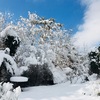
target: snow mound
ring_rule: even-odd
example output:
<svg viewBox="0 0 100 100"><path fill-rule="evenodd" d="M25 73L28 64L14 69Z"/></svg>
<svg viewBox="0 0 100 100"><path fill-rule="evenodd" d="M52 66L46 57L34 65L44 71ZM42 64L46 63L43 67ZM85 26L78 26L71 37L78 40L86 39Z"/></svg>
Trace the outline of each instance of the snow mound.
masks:
<svg viewBox="0 0 100 100"><path fill-rule="evenodd" d="M67 78L66 79L66 74L58 67L55 68L55 67L51 69L51 71L53 74L54 79L54 83L57 83L55 84L59 83L66 82Z"/></svg>
<svg viewBox="0 0 100 100"><path fill-rule="evenodd" d="M85 95L94 96L100 96L100 80L96 80L98 81L91 81L85 85L85 87L80 89L78 92L81 94Z"/></svg>

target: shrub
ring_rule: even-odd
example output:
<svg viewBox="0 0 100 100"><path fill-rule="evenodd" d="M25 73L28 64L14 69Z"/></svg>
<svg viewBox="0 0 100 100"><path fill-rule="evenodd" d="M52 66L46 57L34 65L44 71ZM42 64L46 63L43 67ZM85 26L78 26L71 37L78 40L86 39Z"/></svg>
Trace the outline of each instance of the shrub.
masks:
<svg viewBox="0 0 100 100"><path fill-rule="evenodd" d="M96 52L91 52L89 53L90 65L89 74L94 74L92 73L99 74L100 74L100 68L99 70L100 66L100 64L99 55L100 57L99 52L94 51Z"/></svg>
<svg viewBox="0 0 100 100"><path fill-rule="evenodd" d="M5 52L0 52L0 82L9 82L11 76L14 75L19 75L19 70L16 64L16 63L10 55L3 53Z"/></svg>
<svg viewBox="0 0 100 100"><path fill-rule="evenodd" d="M7 70L5 61L3 61L0 67L0 82L9 82L10 81L10 77L13 75Z"/></svg>
<svg viewBox="0 0 100 100"><path fill-rule="evenodd" d="M95 63L97 62L92 61L90 64L90 71L91 75L93 73L99 74L100 72L98 64Z"/></svg>
<svg viewBox="0 0 100 100"><path fill-rule="evenodd" d="M42 65L30 65L28 70L23 72L22 76L25 76L29 78L28 83L30 86L34 86L43 85L53 85L54 84L53 81L53 76L47 65L48 64L44 64Z"/></svg>

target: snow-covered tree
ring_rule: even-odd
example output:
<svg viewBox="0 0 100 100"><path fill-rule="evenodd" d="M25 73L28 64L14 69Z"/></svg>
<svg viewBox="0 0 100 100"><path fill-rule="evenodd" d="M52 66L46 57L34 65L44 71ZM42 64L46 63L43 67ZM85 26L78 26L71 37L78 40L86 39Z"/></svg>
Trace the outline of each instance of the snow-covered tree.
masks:
<svg viewBox="0 0 100 100"><path fill-rule="evenodd" d="M59 23L56 22L53 18L47 19L44 18L39 16L36 14L32 13L32 15L29 11L28 18L26 18L20 17L20 19L17 23L17 24L10 23L4 28L3 28L1 33L3 34L2 37L3 37L5 33L7 37L7 34L14 35L14 40L12 43L15 44L17 43L19 47L19 49L18 47L16 54L14 51L15 57L14 55L14 59L16 62L18 67L19 67L23 70L27 70L30 65L35 66L33 65L38 65L43 66L41 65L47 64L50 71L52 72L54 80L54 83L58 83L63 82L67 80L70 80L72 83L72 80L76 77L83 75L88 72L85 70L88 69L88 60L85 59L85 57L80 56L77 51L73 45L73 43L71 40L70 34L70 30L68 30L64 29L63 25ZM8 47L11 49L10 53L13 49L11 44L11 47ZM19 44L20 40L21 39L20 47ZM2 39L6 40L5 38ZM4 43L6 42L4 41L3 41ZM16 35L13 34L18 34ZM9 40L8 37L7 39ZM5 45L6 46L9 44ZM18 38L20 37L20 39ZM78 80L77 78L76 80Z"/></svg>
<svg viewBox="0 0 100 100"><path fill-rule="evenodd" d="M4 12L6 13L4 13L0 12L0 32L5 28L12 23L11 19L12 19L13 14L9 13Z"/></svg>
<svg viewBox="0 0 100 100"><path fill-rule="evenodd" d="M54 80L56 80L55 83L57 83L67 80L72 80L73 78L73 77L81 75L86 72L87 73L86 69L88 69L88 60L87 60L83 57L79 55L77 51L73 45L72 40L71 42L70 32L69 30L65 30L62 25L62 24L56 22L53 18L47 19L40 17L33 13L32 15L29 11L29 17L27 18L23 18L23 16L15 27L14 25L15 30L19 33L19 35L22 41L20 46L18 50L15 58L17 62L19 67L22 66L28 66L31 64L41 64L39 65L46 63L48 64L49 68L54 75ZM58 76L59 70L61 74L59 74ZM58 82L58 77L60 81ZM70 77L70 78L67 77L71 76ZM69 68L69 73L68 71Z"/></svg>

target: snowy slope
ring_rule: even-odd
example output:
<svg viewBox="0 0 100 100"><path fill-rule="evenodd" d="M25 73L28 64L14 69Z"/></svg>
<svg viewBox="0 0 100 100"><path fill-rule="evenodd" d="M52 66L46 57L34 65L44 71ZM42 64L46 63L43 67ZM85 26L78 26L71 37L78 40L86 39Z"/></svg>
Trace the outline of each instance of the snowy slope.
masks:
<svg viewBox="0 0 100 100"><path fill-rule="evenodd" d="M32 87L24 89L24 90L21 94L19 98L19 100L86 100L84 99L89 100L100 100L100 97L95 95L94 96L92 95L93 96L87 95L85 95L83 94L89 90L85 91L83 90L86 89L87 86L90 86L90 88L87 88L90 90L92 86L91 86L90 82L88 83L78 84L74 84L70 85L67 83L59 84L52 86L46 86Z"/></svg>

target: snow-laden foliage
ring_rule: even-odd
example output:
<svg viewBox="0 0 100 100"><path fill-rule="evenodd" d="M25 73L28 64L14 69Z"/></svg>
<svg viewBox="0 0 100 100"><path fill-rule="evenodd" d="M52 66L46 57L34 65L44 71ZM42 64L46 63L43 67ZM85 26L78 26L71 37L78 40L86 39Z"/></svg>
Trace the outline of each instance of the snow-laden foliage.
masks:
<svg viewBox="0 0 100 100"><path fill-rule="evenodd" d="M15 89L13 89L13 84L9 83L0 83L0 100L18 100L18 97L21 91L20 87L18 87Z"/></svg>
<svg viewBox="0 0 100 100"><path fill-rule="evenodd" d="M6 50L2 51L0 51L0 82L6 82L10 81L10 77L13 75L19 75L19 73L20 75L19 70L17 66L16 63L12 57L8 54L5 54L9 52L9 51L8 47ZM8 51L7 52L7 50L8 50Z"/></svg>
<svg viewBox="0 0 100 100"><path fill-rule="evenodd" d="M12 21L11 21L13 14L9 13L4 12L6 13L4 13L0 12L0 32L9 25L12 24Z"/></svg>
<svg viewBox="0 0 100 100"><path fill-rule="evenodd" d="M0 51L0 67L3 62L4 62L6 66L8 72L9 71L13 76L14 74L17 75L19 71L17 67L16 63L10 55L6 54L2 51L1 53Z"/></svg>
<svg viewBox="0 0 100 100"><path fill-rule="evenodd" d="M8 26L0 33L1 41L3 42L4 46L9 48L10 50L10 55L13 56L15 55L13 54L15 54L18 47L20 43L20 39L17 33L12 27L13 26ZM3 48L4 48L4 47L3 46Z"/></svg>
<svg viewBox="0 0 100 100"><path fill-rule="evenodd" d="M53 18L47 19L37 16L39 15L29 13L29 17L27 18L25 18L21 17L21 18L16 27L15 26L16 32L17 30L22 41L20 46L18 50L15 58L17 63L19 67L24 66L28 66L31 64L42 64L47 63L49 67L49 68L53 74L54 78L54 82L57 83L63 82L70 79L71 83L74 77L78 77L81 75L86 76L87 72L88 72L88 60L85 55L84 57L83 57L79 55L77 51L73 45L72 40L71 42L70 32L69 30L65 30L60 23L56 23L54 19ZM68 69L70 69L70 70L68 73ZM84 79L85 78L81 79L84 80ZM83 75L84 73L85 75Z"/></svg>
<svg viewBox="0 0 100 100"><path fill-rule="evenodd" d="M87 77L88 67L88 60L85 55L83 58L81 55L79 55L77 51L73 45L70 35L70 31L64 29L62 24L56 22L53 18L47 19L40 17L36 14L31 14L29 11L28 18L26 18L20 17L20 20L15 24L12 23L8 24L7 25L4 29L3 27L1 34L4 34L0 37L1 39L3 35L5 38L5 34L8 35L6 34L12 35L13 32L14 37L20 37L20 39L18 38L13 38L16 40L16 44L21 38L21 42L17 52L14 52L15 55L14 58L16 62L18 67L22 68L24 71L23 66L25 67L25 68L31 65L40 65L47 64L49 68L50 71L52 72L54 80L54 83L59 83L67 81L69 81L72 83L73 83L73 79L75 79L75 82L79 79L81 78L82 82L84 79L86 75ZM16 33L17 35L15 36L14 34ZM12 47L10 49L12 52ZM82 76L83 78L79 77ZM18 44L19 46L19 41ZM9 27L9 31L8 29ZM15 43L14 41L13 43Z"/></svg>
<svg viewBox="0 0 100 100"><path fill-rule="evenodd" d="M100 45L95 51L91 51L89 54L89 58L90 62L89 61L90 65L89 74L91 74L95 73L99 75L100 73Z"/></svg>

